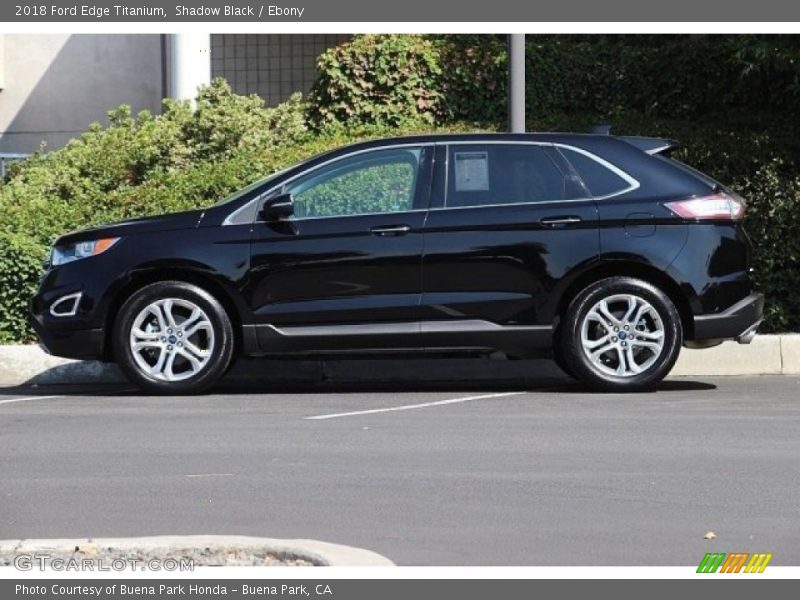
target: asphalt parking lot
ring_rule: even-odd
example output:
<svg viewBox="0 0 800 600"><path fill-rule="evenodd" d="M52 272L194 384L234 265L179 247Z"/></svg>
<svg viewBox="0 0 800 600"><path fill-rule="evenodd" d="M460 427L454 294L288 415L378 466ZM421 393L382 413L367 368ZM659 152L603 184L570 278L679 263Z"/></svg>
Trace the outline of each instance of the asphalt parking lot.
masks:
<svg viewBox="0 0 800 600"><path fill-rule="evenodd" d="M369 548L403 565L696 565L707 551L774 552L773 564L800 565L800 377L767 376L667 380L656 393L621 396L590 394L575 384L560 380L444 385L409 381L355 386L344 383L285 384L277 387L231 382L202 397L143 397L126 387L0 389L0 538L115 536L170 534L232 534L317 539ZM706 531L714 531L716 540L704 540Z"/></svg>

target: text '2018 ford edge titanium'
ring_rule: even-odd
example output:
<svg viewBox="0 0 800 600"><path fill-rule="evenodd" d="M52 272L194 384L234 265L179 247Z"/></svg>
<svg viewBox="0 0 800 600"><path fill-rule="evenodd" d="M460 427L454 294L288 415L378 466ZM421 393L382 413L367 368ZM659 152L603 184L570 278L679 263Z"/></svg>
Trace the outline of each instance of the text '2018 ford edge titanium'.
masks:
<svg viewBox="0 0 800 600"><path fill-rule="evenodd" d="M515 358L551 353L564 371L598 390L626 391L650 388L669 373L682 346L708 347L730 338L747 344L761 321L764 297L753 290L749 240L741 227L745 201L715 181L668 156L675 143L664 139L588 134L475 134L384 139L340 148L264 179L207 209L133 220L67 234L56 241L40 289L32 301L32 321L47 351L59 356L115 360L134 383L154 393L197 393L216 383L238 356L275 356L371 352L503 352Z"/></svg>

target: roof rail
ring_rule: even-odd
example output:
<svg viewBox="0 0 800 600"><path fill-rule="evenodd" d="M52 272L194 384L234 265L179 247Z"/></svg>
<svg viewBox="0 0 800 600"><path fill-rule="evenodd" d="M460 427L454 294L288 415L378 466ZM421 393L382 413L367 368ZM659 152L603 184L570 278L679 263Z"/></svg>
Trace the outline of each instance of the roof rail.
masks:
<svg viewBox="0 0 800 600"><path fill-rule="evenodd" d="M602 135L611 135L611 130L612 126L609 124L602 123L604 124L597 124L593 126L589 129L589 133L593 134Z"/></svg>

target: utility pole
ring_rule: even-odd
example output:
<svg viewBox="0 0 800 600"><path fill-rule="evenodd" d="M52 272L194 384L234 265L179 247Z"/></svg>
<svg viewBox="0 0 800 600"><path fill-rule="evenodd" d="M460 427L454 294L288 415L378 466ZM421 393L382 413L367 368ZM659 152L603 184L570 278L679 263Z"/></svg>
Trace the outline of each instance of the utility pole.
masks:
<svg viewBox="0 0 800 600"><path fill-rule="evenodd" d="M508 39L509 57L508 102L509 130L513 133L525 133L525 34L509 34Z"/></svg>
<svg viewBox="0 0 800 600"><path fill-rule="evenodd" d="M193 100L196 96L198 87L209 83L211 73L210 62L210 35L206 33L185 33L170 35L169 60L169 95L173 98L184 100Z"/></svg>

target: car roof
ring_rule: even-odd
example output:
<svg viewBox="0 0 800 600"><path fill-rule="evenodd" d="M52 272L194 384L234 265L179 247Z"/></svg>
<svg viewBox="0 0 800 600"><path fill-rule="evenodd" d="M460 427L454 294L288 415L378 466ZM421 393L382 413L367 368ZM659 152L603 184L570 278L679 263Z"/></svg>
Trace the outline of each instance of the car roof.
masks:
<svg viewBox="0 0 800 600"><path fill-rule="evenodd" d="M590 140L613 140L616 136L589 133L553 132L529 132L523 133L491 132L476 132L474 133L439 133L407 135L372 139L348 145L348 148L358 147L381 146L400 144L427 143L439 143L473 141L479 142L488 141L504 141L519 142L532 141L546 143L565 143Z"/></svg>

